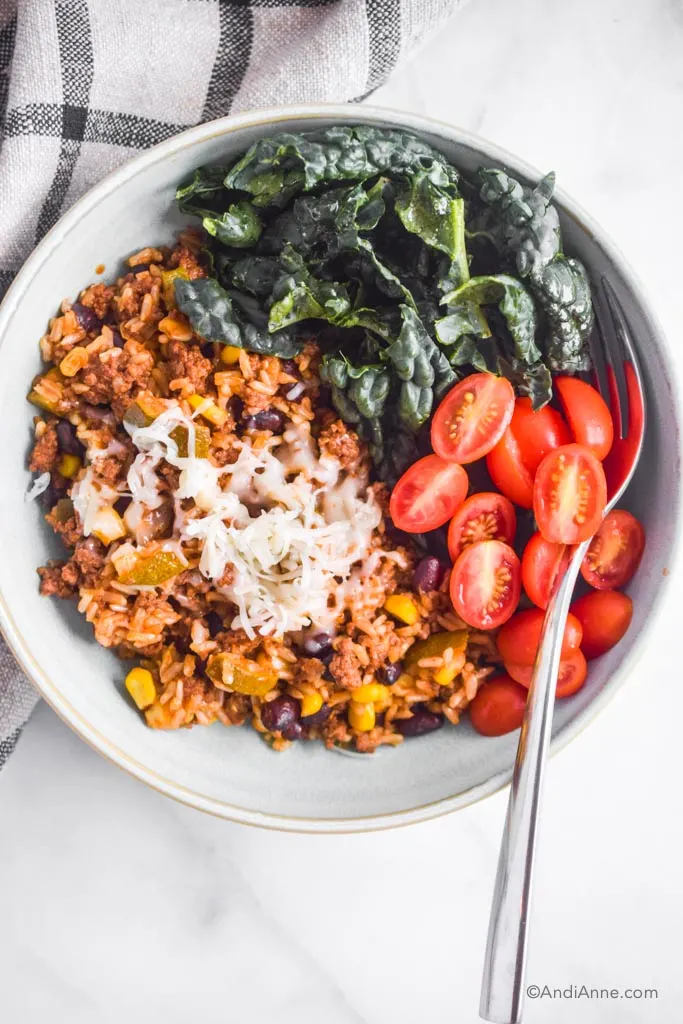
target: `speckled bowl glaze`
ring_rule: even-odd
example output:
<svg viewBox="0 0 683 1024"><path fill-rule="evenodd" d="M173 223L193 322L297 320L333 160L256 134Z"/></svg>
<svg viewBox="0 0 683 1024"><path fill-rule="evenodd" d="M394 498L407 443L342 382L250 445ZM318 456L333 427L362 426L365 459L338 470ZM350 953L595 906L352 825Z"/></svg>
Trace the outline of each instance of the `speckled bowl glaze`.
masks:
<svg viewBox="0 0 683 1024"><path fill-rule="evenodd" d="M174 186L200 164L229 161L261 136L283 130L305 130L336 123L368 123L406 128L422 136L466 172L483 165L504 166L523 179L538 180L540 173L490 143L452 127L412 115L368 107L318 106L263 111L224 119L188 131L134 159L95 187L59 221L26 263L0 309L0 405L5 440L0 449L0 623L7 640L40 693L76 732L111 761L166 795L228 819L271 828L324 833L378 829L420 821L460 808L498 789L509 780L519 734L493 739L479 737L467 722L370 757L336 755L317 744L298 744L284 754L273 753L251 729L204 728L168 733L150 731L123 693L123 667L113 654L98 646L73 604L39 597L35 568L57 551L37 505L23 502L29 479L25 463L33 411L25 401L28 384L40 365L37 342L64 295L72 298L94 278L97 264L106 264L105 278L118 273L124 256L145 245L168 243L184 221L173 208ZM644 560L630 587L635 606L633 625L623 643L592 666L587 686L556 708L552 748L562 747L599 711L625 679L664 593L664 569L672 563L680 507L680 418L674 395L673 373L664 338L628 266L598 226L560 191L557 195L566 249L583 260L594 277L607 274L625 307L642 357L648 404L648 425L644 454L626 503L643 521L649 538Z"/></svg>

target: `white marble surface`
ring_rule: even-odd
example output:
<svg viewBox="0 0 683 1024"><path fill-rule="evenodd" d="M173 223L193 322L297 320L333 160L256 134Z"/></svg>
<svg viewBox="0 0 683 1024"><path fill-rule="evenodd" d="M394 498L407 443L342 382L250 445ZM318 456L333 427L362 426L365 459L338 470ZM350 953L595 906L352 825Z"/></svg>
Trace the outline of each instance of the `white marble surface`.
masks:
<svg viewBox="0 0 683 1024"><path fill-rule="evenodd" d="M283 1024L400 1024L474 1022L491 888L506 797L503 793L448 818L387 834L328 838L263 833L213 820L160 797L101 760L45 708L38 709L0 782L0 1018L4 1024L139 1024L279 1022ZM604 224L641 274L675 347L680 326L681 167L683 163L683 6L680 0L476 0L376 97L376 102L448 119L506 146L542 168L555 167L563 186ZM683 911L680 735L683 707L676 607L683 595L677 582L634 677L593 725L551 763L548 774L528 974L528 982L553 987L658 988L658 1001L538 1000L527 1003L526 1022L619 1023L680 1021L683 992L680 952Z"/></svg>

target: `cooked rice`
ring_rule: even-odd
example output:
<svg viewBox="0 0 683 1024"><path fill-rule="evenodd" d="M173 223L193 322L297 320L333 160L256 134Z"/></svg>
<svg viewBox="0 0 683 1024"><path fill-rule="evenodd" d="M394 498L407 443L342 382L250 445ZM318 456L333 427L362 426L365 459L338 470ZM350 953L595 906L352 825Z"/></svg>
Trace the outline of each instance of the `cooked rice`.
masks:
<svg viewBox="0 0 683 1024"><path fill-rule="evenodd" d="M78 599L78 609L92 625L96 641L153 673L156 696L144 713L150 727L172 729L199 724L240 725L247 721L279 751L291 744L280 732L269 733L262 721L263 705L284 694L299 700L319 693L329 717L303 729L301 737L370 752L382 745L397 745L404 740L396 724L411 717L417 705L456 723L497 660L495 645L489 634L470 633L462 668L449 685L439 685L433 676L461 656L448 647L441 655L423 657L399 676L371 731L359 732L350 727L348 713L354 688L375 681L383 664L401 662L414 642L439 632L464 629L448 599L448 573L437 592L428 595L412 592L414 552L401 548L405 568L381 555L397 545L383 519L371 541L379 563L337 621L329 664L303 653L301 634L249 638L243 630L230 628L235 611L218 584L200 573L201 541L182 542L187 568L161 585L136 587L120 581L114 559L130 538L117 539L107 547L85 534L77 512L66 503L61 519L48 518L72 552L68 561L52 562L40 570L43 593ZM39 344L48 368L33 381L32 400L46 410L35 422L35 446L30 467L52 475L45 503L50 510L70 496L75 481L59 474L61 451L54 440L57 423L66 419L85 448L107 450L92 464L118 495L117 506L127 500L126 472L134 453L122 423L127 408L141 395L176 400L192 414L186 400L193 395L210 399L226 418L220 426L200 420L211 432L210 463L220 467L232 462L241 438L259 450L273 443L273 433L248 420L272 409L294 425L310 424L314 438L337 417L325 403L318 376L319 352L313 338L293 361L242 352L232 366L221 361L222 347L196 337L184 316L168 304L163 274L179 267L187 277L204 276L199 235L186 231L174 249L145 248L128 259L129 270L112 285L96 284L83 290L76 305L65 301ZM277 684L264 696L250 696L206 675L207 659L223 653L231 665L246 657L268 665L277 673ZM415 625L398 623L383 610L385 599L394 592L410 593L420 612ZM172 499L178 473L168 464L163 471L162 498ZM350 428L344 426L342 437L360 453L360 467L368 467L367 451ZM170 535L164 533L147 541L145 555L162 550ZM345 472L362 472L350 463Z"/></svg>

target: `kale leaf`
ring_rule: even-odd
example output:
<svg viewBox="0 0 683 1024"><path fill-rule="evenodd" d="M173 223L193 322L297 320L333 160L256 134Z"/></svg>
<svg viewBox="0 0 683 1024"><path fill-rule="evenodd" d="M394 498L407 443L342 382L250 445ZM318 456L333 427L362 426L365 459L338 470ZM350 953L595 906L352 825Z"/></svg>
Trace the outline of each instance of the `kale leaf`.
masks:
<svg viewBox="0 0 683 1024"><path fill-rule="evenodd" d="M341 418L355 426L360 436L368 442L371 456L378 465L385 458L384 437L382 418L391 386L389 369L381 364L366 364L355 367L344 354L324 355L320 378L330 384L332 401Z"/></svg>
<svg viewBox="0 0 683 1024"><path fill-rule="evenodd" d="M285 358L291 358L301 350L302 343L285 330L269 333L260 329L253 323L247 322L236 308L232 296L213 278L200 278L193 280L178 278L175 282L175 291L177 306L188 318L193 328L201 337L262 354L276 355Z"/></svg>
<svg viewBox="0 0 683 1024"><path fill-rule="evenodd" d="M590 367L590 357L587 343L594 321L590 287L585 269L578 260L566 258L562 251L558 211L550 203L554 187L554 174L549 174L533 189L520 183L501 170L483 169L479 173L481 183L480 196L488 210L481 223L503 257L513 262L519 275L528 281L530 290L546 315L541 327L541 344L544 357L553 371L574 373Z"/></svg>
<svg viewBox="0 0 683 1024"><path fill-rule="evenodd" d="M181 211L192 214L199 213L208 203L219 200L224 193L224 180L227 173L227 168L218 166L212 167L201 167L195 170L191 179L176 189L176 200Z"/></svg>
<svg viewBox="0 0 683 1024"><path fill-rule="evenodd" d="M478 305L496 304L504 318L515 345L516 356L525 363L533 363L541 359L541 353L535 342L536 316L533 299L521 282L510 276L501 274L472 278L441 300L455 310L445 318L448 322L442 335L440 330L441 320L436 323L437 338L445 344L444 338L452 336L470 311L462 309L462 304L474 301Z"/></svg>
<svg viewBox="0 0 683 1024"><path fill-rule="evenodd" d="M547 334L545 340L545 354L550 367L554 372L574 373L586 370L590 365L590 358L586 343L592 329L594 318L590 286L585 268L578 260L560 256L544 268L535 296L545 311L547 323Z"/></svg>
<svg viewBox="0 0 683 1024"><path fill-rule="evenodd" d="M360 125L355 127L335 126L303 134L283 132L257 141L226 175L225 184L228 188L249 192L257 206L285 205L299 192L310 191L317 186L347 181L363 181L387 173L401 178L421 170L427 172L435 184L450 188L457 184L458 174L436 150L407 132Z"/></svg>
<svg viewBox="0 0 683 1024"><path fill-rule="evenodd" d="M201 215L204 229L224 245L237 248L249 248L257 242L261 234L262 224L258 214L251 203L244 200L229 206L227 210L220 214L215 214L210 211L195 211Z"/></svg>

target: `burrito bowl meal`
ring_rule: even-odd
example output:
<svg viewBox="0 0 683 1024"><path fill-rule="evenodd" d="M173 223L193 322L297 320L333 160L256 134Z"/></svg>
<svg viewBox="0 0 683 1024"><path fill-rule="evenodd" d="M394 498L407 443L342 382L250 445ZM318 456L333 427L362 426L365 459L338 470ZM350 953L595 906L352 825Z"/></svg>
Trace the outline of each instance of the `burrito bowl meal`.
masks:
<svg viewBox="0 0 683 1024"><path fill-rule="evenodd" d="M520 726L546 605L573 546L596 533L581 572L590 589L574 603L565 633L557 696L569 697L585 683L589 661L619 642L631 622L632 602L620 589L637 570L645 541L642 525L625 509L605 514L613 430L609 408L590 382L591 287L583 264L563 251L551 174L532 188L491 167L467 178L432 147L406 132L360 125L262 138L231 166L201 168L177 189L177 204L192 221L171 246L150 245L127 257L125 271L109 283L90 283L74 301L64 300L39 344L44 365L27 395L38 411L29 468L36 474L31 491L68 554L38 569L42 594L75 600L99 643L119 654L127 695L153 729L250 723L276 751L303 739L365 754L458 722L465 712L482 735L500 735Z"/></svg>

